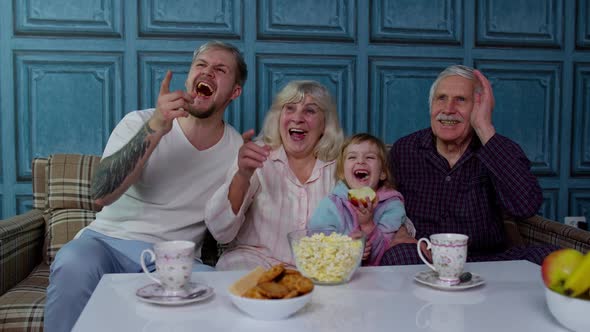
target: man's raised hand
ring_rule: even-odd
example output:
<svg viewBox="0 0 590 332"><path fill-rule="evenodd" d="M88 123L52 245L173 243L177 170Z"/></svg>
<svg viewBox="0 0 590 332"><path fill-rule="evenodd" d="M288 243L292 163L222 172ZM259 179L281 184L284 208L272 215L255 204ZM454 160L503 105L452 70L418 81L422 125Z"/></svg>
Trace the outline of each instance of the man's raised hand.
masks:
<svg viewBox="0 0 590 332"><path fill-rule="evenodd" d="M487 78L478 70L474 70L474 74L478 82L474 96L475 98L471 115L471 125L480 139L483 145L495 134L495 129L492 123L492 114L495 102L491 85Z"/></svg>
<svg viewBox="0 0 590 332"><path fill-rule="evenodd" d="M156 106L156 110L150 120L150 126L153 130L163 132L164 134L170 131L172 127L172 123L173 119L181 117L188 117L189 113L184 110L189 108L194 99L193 95L181 90L170 92L170 82L172 78L172 72L168 70L161 84Z"/></svg>

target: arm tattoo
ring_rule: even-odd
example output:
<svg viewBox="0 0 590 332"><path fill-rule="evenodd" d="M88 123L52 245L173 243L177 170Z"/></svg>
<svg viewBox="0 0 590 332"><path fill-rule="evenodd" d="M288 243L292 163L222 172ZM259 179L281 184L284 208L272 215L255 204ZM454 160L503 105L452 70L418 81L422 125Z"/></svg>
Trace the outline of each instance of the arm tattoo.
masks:
<svg viewBox="0 0 590 332"><path fill-rule="evenodd" d="M156 132L149 127L149 122L147 122L139 131L124 147L112 155L103 159L100 163L92 180L91 193L93 199L100 199L110 194L120 187L125 179L135 168L138 162L144 155L150 145L150 141L147 138L148 135Z"/></svg>

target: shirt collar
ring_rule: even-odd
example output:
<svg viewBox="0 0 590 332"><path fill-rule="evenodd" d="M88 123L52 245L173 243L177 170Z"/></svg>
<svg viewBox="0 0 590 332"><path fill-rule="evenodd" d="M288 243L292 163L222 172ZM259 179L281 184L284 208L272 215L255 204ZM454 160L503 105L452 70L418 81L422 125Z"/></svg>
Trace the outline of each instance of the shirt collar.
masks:
<svg viewBox="0 0 590 332"><path fill-rule="evenodd" d="M322 173L324 168L334 164L337 160L327 161L323 161L316 158L316 161L310 177L307 181L307 183L312 182L316 180L320 177ZM283 163L285 167L289 167L287 156L283 146L281 145L276 149L272 150L269 156L273 162L278 162Z"/></svg>

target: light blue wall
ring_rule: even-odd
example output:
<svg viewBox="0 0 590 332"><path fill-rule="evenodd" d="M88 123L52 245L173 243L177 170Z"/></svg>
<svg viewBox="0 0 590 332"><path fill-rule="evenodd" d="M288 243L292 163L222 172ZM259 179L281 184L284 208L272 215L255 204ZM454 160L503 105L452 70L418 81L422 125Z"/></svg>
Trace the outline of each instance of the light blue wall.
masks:
<svg viewBox="0 0 590 332"><path fill-rule="evenodd" d="M330 88L338 103L338 111L347 134L366 130L391 143L400 137L428 125L427 95L429 86L440 71L449 64L460 63L480 68L491 79L496 99L494 121L498 131L514 139L523 147L544 190L545 201L540 213L548 217L561 220L567 215L586 215L590 220L590 0L372 0L128 0L0 0L0 154L0 216L6 217L26 211L31 205L31 162L34 157L60 152L100 154L114 125L129 111L153 106L165 71L170 68L174 71L173 87L182 88L194 48L209 39L220 39L235 43L245 54L250 74L244 93L229 109L225 118L240 130L259 127L273 95L289 80L302 78L319 80Z"/></svg>

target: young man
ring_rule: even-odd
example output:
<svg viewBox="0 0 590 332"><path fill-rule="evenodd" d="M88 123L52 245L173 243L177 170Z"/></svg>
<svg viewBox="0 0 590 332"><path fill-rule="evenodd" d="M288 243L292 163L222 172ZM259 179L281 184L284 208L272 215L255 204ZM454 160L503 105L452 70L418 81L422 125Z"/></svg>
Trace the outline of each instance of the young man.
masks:
<svg viewBox="0 0 590 332"><path fill-rule="evenodd" d="M132 112L125 116L112 133L92 183L93 198L104 207L91 224L80 232L76 238L61 249L51 267L45 317L45 331L70 331L104 273L133 273L142 271L139 259L141 251L160 241L187 240L196 242L195 256L198 260L206 228L203 220L206 201L223 182L227 168L235 158L243 140L240 134L223 120L224 111L231 101L239 97L247 77L246 65L239 51L234 46L213 40L205 44L195 51L186 83L186 91L170 91L171 72L167 73L161 85L156 108ZM193 270L213 270L198 261Z"/></svg>

